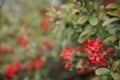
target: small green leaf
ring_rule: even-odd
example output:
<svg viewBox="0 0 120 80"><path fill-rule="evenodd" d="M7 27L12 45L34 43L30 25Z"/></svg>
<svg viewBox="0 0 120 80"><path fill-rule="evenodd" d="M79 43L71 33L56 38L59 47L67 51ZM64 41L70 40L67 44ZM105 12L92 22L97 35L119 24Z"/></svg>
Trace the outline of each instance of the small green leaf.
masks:
<svg viewBox="0 0 120 80"><path fill-rule="evenodd" d="M84 30L80 35L80 36L84 36L90 34L90 33L92 30L87 29L89 30Z"/></svg>
<svg viewBox="0 0 120 80"><path fill-rule="evenodd" d="M89 23L94 26L98 24L99 21L97 17L93 16L89 18Z"/></svg>
<svg viewBox="0 0 120 80"><path fill-rule="evenodd" d="M120 8L120 5L118 4L113 3L108 5L107 4L106 9L113 9Z"/></svg>
<svg viewBox="0 0 120 80"><path fill-rule="evenodd" d="M88 16L83 16L78 19L78 23L83 24L84 23L88 20Z"/></svg>
<svg viewBox="0 0 120 80"><path fill-rule="evenodd" d="M119 18L112 18L107 20L101 25L104 26L105 26L115 21L119 20Z"/></svg>
<svg viewBox="0 0 120 80"><path fill-rule="evenodd" d="M96 75L101 75L106 74L110 72L109 69L105 68L99 68L95 71Z"/></svg>
<svg viewBox="0 0 120 80"><path fill-rule="evenodd" d="M113 65L112 66L112 70L113 72L116 71L119 66L120 62L119 64L119 61L115 61Z"/></svg>
<svg viewBox="0 0 120 80"><path fill-rule="evenodd" d="M111 76L112 76L114 80L120 80L120 74L119 73L115 73L111 72Z"/></svg>
<svg viewBox="0 0 120 80"><path fill-rule="evenodd" d="M91 35L91 33L95 32L93 31L95 30L91 28L91 25L87 25L85 29L83 30L85 31L81 31L83 32L79 35L78 40L78 42L81 43L87 38Z"/></svg>
<svg viewBox="0 0 120 80"><path fill-rule="evenodd" d="M109 44L110 42L114 42L117 38L117 36L115 35L113 35L108 37L102 42Z"/></svg>

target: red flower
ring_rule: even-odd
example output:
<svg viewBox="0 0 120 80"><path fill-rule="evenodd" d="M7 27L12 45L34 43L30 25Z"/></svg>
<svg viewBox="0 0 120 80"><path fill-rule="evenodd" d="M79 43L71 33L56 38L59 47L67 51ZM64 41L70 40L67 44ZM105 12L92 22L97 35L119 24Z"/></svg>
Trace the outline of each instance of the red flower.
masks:
<svg viewBox="0 0 120 80"><path fill-rule="evenodd" d="M64 69L68 70L72 65L72 63L67 61L66 63L65 61L65 65Z"/></svg>
<svg viewBox="0 0 120 80"><path fill-rule="evenodd" d="M34 63L35 62L31 61L27 63L26 68L28 70L32 70L34 67Z"/></svg>
<svg viewBox="0 0 120 80"><path fill-rule="evenodd" d="M41 57L42 58L34 59L32 60L27 63L26 68L28 70L36 69L40 69L44 61L45 60Z"/></svg>
<svg viewBox="0 0 120 80"><path fill-rule="evenodd" d="M79 74L83 74L85 71L85 70L79 67L78 66L77 71Z"/></svg>
<svg viewBox="0 0 120 80"><path fill-rule="evenodd" d="M82 59L81 64L83 66L87 63L85 59Z"/></svg>
<svg viewBox="0 0 120 80"><path fill-rule="evenodd" d="M49 27L50 23L49 25L48 18L44 17L43 18L40 23L40 26L42 30L47 31Z"/></svg>
<svg viewBox="0 0 120 80"><path fill-rule="evenodd" d="M108 48L107 51L108 54L113 54L115 52L113 48Z"/></svg>
<svg viewBox="0 0 120 80"><path fill-rule="evenodd" d="M106 58L105 60L103 54L101 54L104 49L104 46L102 44L100 39L98 38L95 40L88 40L88 45L85 45L85 49L88 53L88 59L93 63L97 65L100 65L105 66L106 64Z"/></svg>
<svg viewBox="0 0 120 80"><path fill-rule="evenodd" d="M7 65L5 69L5 75L6 77L10 77L11 78L15 76L15 72L12 65Z"/></svg>
<svg viewBox="0 0 120 80"><path fill-rule="evenodd" d="M102 58L98 61L93 61L91 62L97 65L100 66L103 65L101 66L106 66L107 61L106 60L105 58Z"/></svg>
<svg viewBox="0 0 120 80"><path fill-rule="evenodd" d="M1 46L0 50L2 53L6 53L8 51L8 47L5 47Z"/></svg>
<svg viewBox="0 0 120 80"><path fill-rule="evenodd" d="M13 68L15 72L16 72L22 69L22 65L20 61L15 61L13 64Z"/></svg>
<svg viewBox="0 0 120 80"><path fill-rule="evenodd" d="M61 55L61 56L63 59L67 59L68 60L72 58L72 53L73 55L72 50L70 47L67 47L63 49Z"/></svg>
<svg viewBox="0 0 120 80"><path fill-rule="evenodd" d="M75 47L74 51L75 50L77 52L82 52L82 47L81 46Z"/></svg>
<svg viewBox="0 0 120 80"><path fill-rule="evenodd" d="M93 68L87 68L87 72L92 72L93 70Z"/></svg>
<svg viewBox="0 0 120 80"><path fill-rule="evenodd" d="M117 1L118 0L109 0L109 3L113 3Z"/></svg>
<svg viewBox="0 0 120 80"><path fill-rule="evenodd" d="M43 58L38 58L40 59L35 60L35 67L36 69L40 69L43 63Z"/></svg>
<svg viewBox="0 0 120 80"><path fill-rule="evenodd" d="M89 45L85 46L85 50L89 52L87 53L91 53L91 51L96 51L94 52L100 53L103 49L104 51L104 47L101 43L101 41L98 37L96 40L88 40L88 44Z"/></svg>
<svg viewBox="0 0 120 80"><path fill-rule="evenodd" d="M88 55L88 59L92 61L99 61L102 57L103 59L103 55L99 53L89 53Z"/></svg>
<svg viewBox="0 0 120 80"><path fill-rule="evenodd" d="M26 47L28 44L28 42L24 37L20 36L17 38L17 42L24 47Z"/></svg>

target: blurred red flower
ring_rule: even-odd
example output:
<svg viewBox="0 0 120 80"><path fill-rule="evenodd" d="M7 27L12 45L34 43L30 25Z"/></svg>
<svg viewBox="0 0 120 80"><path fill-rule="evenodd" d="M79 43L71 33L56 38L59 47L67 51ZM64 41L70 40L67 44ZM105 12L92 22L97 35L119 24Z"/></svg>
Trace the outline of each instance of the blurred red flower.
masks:
<svg viewBox="0 0 120 80"><path fill-rule="evenodd" d="M93 68L87 68L87 72L92 72L93 70Z"/></svg>
<svg viewBox="0 0 120 80"><path fill-rule="evenodd" d="M7 46L0 46L0 51L1 53L5 53L9 50Z"/></svg>
<svg viewBox="0 0 120 80"><path fill-rule="evenodd" d="M107 54L113 54L115 52L113 48L108 48L107 50Z"/></svg>
<svg viewBox="0 0 120 80"><path fill-rule="evenodd" d="M68 61L67 62L66 60L64 69L68 70L72 65L72 63Z"/></svg>
<svg viewBox="0 0 120 80"><path fill-rule="evenodd" d="M11 78L15 76L15 72L13 67L10 63L10 65L7 65L5 69L5 75L6 77L10 77Z"/></svg>
<svg viewBox="0 0 120 80"><path fill-rule="evenodd" d="M78 66L77 71L79 74L83 74L85 71L85 70L79 67Z"/></svg>
<svg viewBox="0 0 120 80"><path fill-rule="evenodd" d="M41 29L45 31L47 31L50 25L48 19L50 18L46 17L43 17L41 20L40 25Z"/></svg>
<svg viewBox="0 0 120 80"><path fill-rule="evenodd" d="M16 61L12 64L13 66L13 68L15 72L16 72L22 69L22 65L20 61Z"/></svg>
<svg viewBox="0 0 120 80"><path fill-rule="evenodd" d="M118 0L109 0L109 3L113 3L117 1Z"/></svg>
<svg viewBox="0 0 120 80"><path fill-rule="evenodd" d="M82 52L82 47L80 46L76 46L78 47L75 47L74 51L75 49L75 52Z"/></svg>
<svg viewBox="0 0 120 80"><path fill-rule="evenodd" d="M18 44L23 45L21 46L26 47L28 45L28 41L24 38L25 37L19 36L17 39Z"/></svg>
<svg viewBox="0 0 120 80"><path fill-rule="evenodd" d="M28 70L32 70L34 67L34 62L32 60L27 63L25 68Z"/></svg>
<svg viewBox="0 0 120 80"><path fill-rule="evenodd" d="M27 63L25 68L28 70L36 69L40 69L44 62L44 61L43 57L39 57L41 58L31 60Z"/></svg>
<svg viewBox="0 0 120 80"><path fill-rule="evenodd" d="M40 69L43 63L43 58L38 58L40 59L36 59L35 62L35 67L36 69Z"/></svg>
<svg viewBox="0 0 120 80"><path fill-rule="evenodd" d="M85 63L87 63L85 59L82 59L81 64L83 66L87 64Z"/></svg>

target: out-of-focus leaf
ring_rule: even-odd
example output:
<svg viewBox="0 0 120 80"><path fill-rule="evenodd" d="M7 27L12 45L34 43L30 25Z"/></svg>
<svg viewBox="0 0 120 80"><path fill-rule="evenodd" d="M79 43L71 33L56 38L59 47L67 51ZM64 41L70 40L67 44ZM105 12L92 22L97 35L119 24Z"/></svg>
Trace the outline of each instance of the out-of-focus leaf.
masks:
<svg viewBox="0 0 120 80"><path fill-rule="evenodd" d="M120 39L119 41L119 49L120 47Z"/></svg>
<svg viewBox="0 0 120 80"><path fill-rule="evenodd" d="M117 36L115 35L113 35L108 37L102 42L107 43L114 42L117 38Z"/></svg>
<svg viewBox="0 0 120 80"><path fill-rule="evenodd" d="M115 34L115 33L117 29L113 28L108 28L109 33L111 34Z"/></svg>
<svg viewBox="0 0 120 80"><path fill-rule="evenodd" d="M120 74L119 73L115 73L111 72L111 76L112 76L114 80L120 80Z"/></svg>
<svg viewBox="0 0 120 80"><path fill-rule="evenodd" d="M93 16L89 18L89 23L94 26L98 24L99 21L97 17Z"/></svg>
<svg viewBox="0 0 120 80"><path fill-rule="evenodd" d="M109 14L111 16L113 16L120 17L120 9L119 9L106 13Z"/></svg>
<svg viewBox="0 0 120 80"><path fill-rule="evenodd" d="M107 20L101 25L104 26L105 26L115 21L119 20L119 18L112 18Z"/></svg>
<svg viewBox="0 0 120 80"><path fill-rule="evenodd" d="M81 60L80 58L76 64L76 68L81 67L80 62L81 64Z"/></svg>
<svg viewBox="0 0 120 80"><path fill-rule="evenodd" d="M116 70L119 66L120 62L119 64L119 61L115 61L113 65L112 66L112 70L113 72L116 71Z"/></svg>
<svg viewBox="0 0 120 80"><path fill-rule="evenodd" d="M106 7L106 9L113 9L120 8L120 5L119 4L111 3L113 4L108 4Z"/></svg>
<svg viewBox="0 0 120 80"><path fill-rule="evenodd" d="M80 36L84 36L90 33L91 31L92 30L88 29L84 31L80 34Z"/></svg>
<svg viewBox="0 0 120 80"><path fill-rule="evenodd" d="M83 24L84 23L88 20L88 16L83 16L78 19L78 23Z"/></svg>
<svg viewBox="0 0 120 80"><path fill-rule="evenodd" d="M109 69L105 68L99 68L95 71L96 75L101 75L106 74L110 72Z"/></svg>
<svg viewBox="0 0 120 80"><path fill-rule="evenodd" d="M28 76L27 76L23 79L25 80L29 80Z"/></svg>
<svg viewBox="0 0 120 80"><path fill-rule="evenodd" d="M115 50L120 50L119 46L115 46L117 45L114 46Z"/></svg>
<svg viewBox="0 0 120 80"><path fill-rule="evenodd" d="M83 32L79 35L78 40L78 42L81 43L86 39L92 34L93 34L94 30L95 29L91 29L91 25L87 25L84 30L85 31L81 31Z"/></svg>

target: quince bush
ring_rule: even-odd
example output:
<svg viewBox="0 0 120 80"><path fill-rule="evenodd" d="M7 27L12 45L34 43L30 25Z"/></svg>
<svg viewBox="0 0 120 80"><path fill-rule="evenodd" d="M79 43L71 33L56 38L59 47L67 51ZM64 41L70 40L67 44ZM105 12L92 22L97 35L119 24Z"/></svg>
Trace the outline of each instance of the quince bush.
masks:
<svg viewBox="0 0 120 80"><path fill-rule="evenodd" d="M47 14L51 16L51 21L56 22L56 26L58 26L54 29L54 33L57 34L56 39L58 39L62 42L59 45L64 48L62 49L60 55L60 63L64 65L65 70L75 71L82 76L84 74L89 75L89 72L91 75L84 79L83 77L83 80L120 80L120 32L120 1L118 0L105 0L107 1L101 0L72 0L66 1L62 0L63 4L62 3L59 12L54 9L50 9L49 13ZM58 20L55 20L57 16Z"/></svg>

